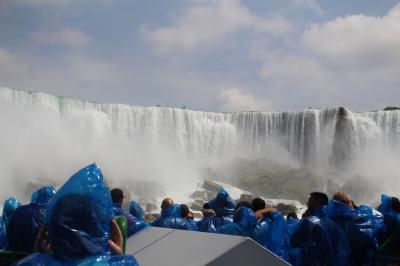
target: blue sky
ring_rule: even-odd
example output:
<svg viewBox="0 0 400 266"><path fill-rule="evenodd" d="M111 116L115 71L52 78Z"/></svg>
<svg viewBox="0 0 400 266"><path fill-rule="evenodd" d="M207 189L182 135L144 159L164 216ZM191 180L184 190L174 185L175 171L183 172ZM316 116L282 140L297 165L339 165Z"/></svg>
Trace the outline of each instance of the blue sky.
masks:
<svg viewBox="0 0 400 266"><path fill-rule="evenodd" d="M400 2L393 0L274 0L152 0L142 1L120 0L0 0L0 85L26 90L44 91L52 94L95 101L139 105L163 105L180 107L184 105L191 109L209 111L272 110L296 109L312 107L322 108L341 105L360 111L379 109L389 105L400 105Z"/></svg>

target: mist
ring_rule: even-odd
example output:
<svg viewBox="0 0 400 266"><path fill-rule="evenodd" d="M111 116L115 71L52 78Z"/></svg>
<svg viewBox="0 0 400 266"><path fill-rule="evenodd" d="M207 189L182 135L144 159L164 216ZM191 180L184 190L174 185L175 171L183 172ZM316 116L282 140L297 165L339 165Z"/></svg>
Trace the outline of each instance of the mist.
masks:
<svg viewBox="0 0 400 266"><path fill-rule="evenodd" d="M400 111L383 112L355 113L343 108L274 112L209 113L163 107L134 107L125 105L93 103L85 101L57 97L42 93L31 93L0 87L0 130L1 134L0 171L1 178L0 199L13 196L24 202L30 199L30 187L51 184L59 188L74 172L95 161L102 170L108 184L112 187L120 187L131 190L133 198L138 191L135 187L143 188L137 181L145 181L149 185L140 194L152 193L153 202L166 196L173 197L179 202L187 202L190 195L205 178L221 180L233 184L250 183L263 196L268 197L282 190L287 192L273 197L302 200L310 191L321 190L331 193L341 189L359 202L377 203L382 192L398 196L397 184L400 177L399 164L400 158ZM310 183L297 183L292 191L282 188L282 180L306 178ZM268 177L267 186L273 189L263 191L261 186L263 175Z"/></svg>
<svg viewBox="0 0 400 266"><path fill-rule="evenodd" d="M168 195L174 196L178 199L182 199L193 190L200 179L200 173L195 161L190 159L168 145L153 142L146 135L130 137L125 134L119 134L111 131L112 123L106 115L101 112L93 111L78 111L62 115L47 107L36 108L30 107L26 109L12 104L1 104L0 109L0 128L1 136L0 173L2 181L0 193L2 199L13 196L25 202L30 199L27 189L29 184L52 184L57 187L61 185L73 174L81 168L91 163L96 162L102 170L107 182L117 187L124 187L133 181L142 180L155 182L163 188L163 196Z"/></svg>

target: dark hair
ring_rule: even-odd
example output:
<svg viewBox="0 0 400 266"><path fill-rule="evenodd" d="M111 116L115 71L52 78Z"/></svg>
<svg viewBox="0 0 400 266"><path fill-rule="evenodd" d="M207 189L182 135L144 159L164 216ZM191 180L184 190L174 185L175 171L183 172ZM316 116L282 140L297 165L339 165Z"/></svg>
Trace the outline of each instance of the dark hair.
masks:
<svg viewBox="0 0 400 266"><path fill-rule="evenodd" d="M249 202L245 201L241 201L237 203L235 209L234 209L235 211L239 209L241 207L251 208L251 204Z"/></svg>
<svg viewBox="0 0 400 266"><path fill-rule="evenodd" d="M310 195L311 196L317 200L321 205L327 205L329 201L329 200L328 196L324 193L320 192L314 192L310 193Z"/></svg>
<svg viewBox="0 0 400 266"><path fill-rule="evenodd" d="M265 201L261 198L257 198L253 199L253 200L251 204L251 209L255 212L259 210L260 210L264 209L266 205Z"/></svg>
<svg viewBox="0 0 400 266"><path fill-rule="evenodd" d="M203 205L203 209L211 209L210 205L208 204L210 203L204 203Z"/></svg>
<svg viewBox="0 0 400 266"><path fill-rule="evenodd" d="M111 190L111 197L113 202L115 203L119 203L119 201L121 201L124 197L123 192L122 190L118 188L115 188Z"/></svg>
<svg viewBox="0 0 400 266"><path fill-rule="evenodd" d="M398 198L396 197L392 197L392 208L396 213L400 213L400 202Z"/></svg>
<svg viewBox="0 0 400 266"><path fill-rule="evenodd" d="M296 213L295 212L291 212L287 214L287 219L291 218L296 219L298 219L298 217Z"/></svg>
<svg viewBox="0 0 400 266"><path fill-rule="evenodd" d="M183 218L187 217L190 211L189 212L189 208L186 204L182 204L180 205L181 211L181 217L185 217Z"/></svg>

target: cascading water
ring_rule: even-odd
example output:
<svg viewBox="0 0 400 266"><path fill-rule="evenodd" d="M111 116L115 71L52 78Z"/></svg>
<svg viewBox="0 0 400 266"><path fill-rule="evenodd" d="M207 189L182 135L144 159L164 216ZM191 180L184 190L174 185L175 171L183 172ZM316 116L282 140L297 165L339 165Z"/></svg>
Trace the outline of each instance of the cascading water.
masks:
<svg viewBox="0 0 400 266"><path fill-rule="evenodd" d="M400 144L400 111L384 111L360 113L354 113L345 108L276 112L249 112L227 113L200 112L164 107L136 107L118 104L103 104L52 96L44 93L36 92L27 92L0 87L2 150L0 168L3 181L13 183L39 177L59 180L68 176L71 172L84 164L97 160L112 178L119 178L125 182L131 178L140 179L151 179L178 189L185 189L176 184L183 183L194 183L201 178L200 169L209 165L238 158L265 158L282 162L289 161L312 171L352 171L356 174L366 172L358 169L362 163L361 159L368 150L378 154L384 150L389 160L398 160ZM397 176L398 169L389 164L390 174ZM9 190L3 188L1 192L5 197Z"/></svg>

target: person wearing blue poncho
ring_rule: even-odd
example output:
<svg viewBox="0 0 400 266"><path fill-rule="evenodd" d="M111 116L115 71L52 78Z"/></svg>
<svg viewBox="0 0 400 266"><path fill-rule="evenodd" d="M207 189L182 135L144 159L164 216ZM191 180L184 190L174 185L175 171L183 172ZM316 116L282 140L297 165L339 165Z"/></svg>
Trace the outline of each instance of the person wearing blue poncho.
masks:
<svg viewBox="0 0 400 266"><path fill-rule="evenodd" d="M233 223L224 224L217 229L217 233L224 234L242 236L253 238L255 237L255 229L257 225L257 218L251 209L246 207L240 207L233 213Z"/></svg>
<svg viewBox="0 0 400 266"><path fill-rule="evenodd" d="M112 204L110 192L103 182L103 176L99 168L94 163L82 169L75 174L64 184L51 201L46 212L45 223L48 233L48 238L50 253L41 252L35 253L17 262L17 266L24 266L37 265L41 266L54 265L66 265L70 266L79 265L138 265L133 256L121 256L122 252L122 236L117 224L113 219Z"/></svg>
<svg viewBox="0 0 400 266"><path fill-rule="evenodd" d="M203 206L202 212L203 218L199 221L197 221L197 225L198 231L205 232L209 232L214 233L217 231L213 223L213 217L215 216L215 212L211 209L208 203L205 203Z"/></svg>
<svg viewBox="0 0 400 266"><path fill-rule="evenodd" d="M317 192L312 192L307 203L308 209L305 214L305 217L295 225L293 225L289 237L289 242L292 248L299 248L299 257L291 264L298 265L348 265L349 261L349 248L347 238L340 228L339 228L326 216L324 208L328 203L328 198L325 193Z"/></svg>
<svg viewBox="0 0 400 266"><path fill-rule="evenodd" d="M214 225L217 230L221 226L225 224L232 223L233 221L233 213L236 206L236 204L234 200L224 188L221 188L218 193L216 197L208 203L209 207L214 210L215 214L216 214L212 219Z"/></svg>
<svg viewBox="0 0 400 266"><path fill-rule="evenodd" d="M180 205L176 204L174 204L174 202L171 198L167 198L162 201L161 210L161 217L160 217L154 221L151 225L156 227L160 227L176 229L187 230L192 230L192 228L188 222L187 221L187 220L181 217L181 212Z"/></svg>
<svg viewBox="0 0 400 266"><path fill-rule="evenodd" d="M122 205L124 197L123 192L121 189L116 188L111 190L111 195L113 203L113 210L114 216L123 216L127 219L128 229L128 237L133 235L134 234L147 227L149 225L142 219L138 219L134 216L126 212L122 207Z"/></svg>
<svg viewBox="0 0 400 266"><path fill-rule="evenodd" d="M32 203L18 207L10 218L7 228L8 245L7 249L13 251L33 252L37 234L44 223L44 215L49 202L55 193L55 189L51 186L43 187L32 193Z"/></svg>
<svg viewBox="0 0 400 266"><path fill-rule="evenodd" d="M2 215L0 218L0 250L2 250L6 248L8 244L7 235L6 229L9 222L9 220L14 211L21 205L15 198L11 197L11 198L6 199L4 203Z"/></svg>
<svg viewBox="0 0 400 266"><path fill-rule="evenodd" d="M129 213L135 217L135 218L140 220L144 220L145 213L143 209L137 201L132 200L129 205Z"/></svg>
<svg viewBox="0 0 400 266"><path fill-rule="evenodd" d="M44 215L44 213L52 197L55 195L56 191L54 187L52 186L47 186L41 188L36 191L33 192L31 198L31 202L36 204L39 208Z"/></svg>
<svg viewBox="0 0 400 266"><path fill-rule="evenodd" d="M255 213L256 217L261 219L261 222L257 226L255 230L255 240L260 244L278 256L287 261L289 261L288 248L286 241L285 241L288 235L288 230L285 219L282 214L273 208L264 208L266 209L259 210Z"/></svg>
<svg viewBox="0 0 400 266"><path fill-rule="evenodd" d="M330 200L325 210L327 216L346 234L351 252L350 261L351 265L372 265L375 254L377 250L377 246L374 239L367 234L361 231L355 222L355 211L351 208L352 204L346 194L342 192L334 193L334 199Z"/></svg>
<svg viewBox="0 0 400 266"><path fill-rule="evenodd" d="M194 219L193 214L190 210L188 206L185 204L180 204L181 213L181 217L185 219L188 223L191 231L198 231L197 223L192 219Z"/></svg>
<svg viewBox="0 0 400 266"><path fill-rule="evenodd" d="M399 199L395 197L391 197L386 195L382 195L381 198L381 203L378 208L378 211L382 213L384 217L384 221L386 229L385 232L381 232L381 234L379 238L381 244L389 237L394 233L400 231L400 203Z"/></svg>
<svg viewBox="0 0 400 266"><path fill-rule="evenodd" d="M363 232L368 235L375 240L376 245L380 244L379 243L379 236L386 231L383 214L376 210L368 206L364 205L359 205L355 210L355 222L358 228Z"/></svg>

